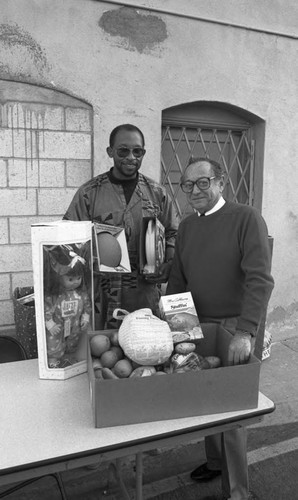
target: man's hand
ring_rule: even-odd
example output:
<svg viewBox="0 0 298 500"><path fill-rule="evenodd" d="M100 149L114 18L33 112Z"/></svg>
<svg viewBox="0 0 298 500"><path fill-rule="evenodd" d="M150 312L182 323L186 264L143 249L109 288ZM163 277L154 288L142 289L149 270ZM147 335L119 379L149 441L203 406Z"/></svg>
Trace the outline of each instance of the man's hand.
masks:
<svg viewBox="0 0 298 500"><path fill-rule="evenodd" d="M230 342L228 354L228 361L229 365L234 365L247 363L249 359L251 351L251 334L237 331Z"/></svg>
<svg viewBox="0 0 298 500"><path fill-rule="evenodd" d="M146 281L150 282L151 283L166 283L168 280L169 275L171 267L171 262L166 262L162 264L161 265L159 271L157 274L153 274L151 275L145 276Z"/></svg>

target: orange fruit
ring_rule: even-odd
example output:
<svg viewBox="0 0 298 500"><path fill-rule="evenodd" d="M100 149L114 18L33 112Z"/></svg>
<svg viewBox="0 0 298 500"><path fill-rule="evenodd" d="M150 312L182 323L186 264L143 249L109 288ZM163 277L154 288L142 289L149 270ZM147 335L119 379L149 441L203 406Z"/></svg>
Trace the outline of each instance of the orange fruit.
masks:
<svg viewBox="0 0 298 500"><path fill-rule="evenodd" d="M102 379L103 379L102 370L100 369L95 369L94 372L95 378Z"/></svg>
<svg viewBox="0 0 298 500"><path fill-rule="evenodd" d="M102 368L102 366L101 362L99 358L93 357L92 360L92 365L94 370Z"/></svg>
<svg viewBox="0 0 298 500"><path fill-rule="evenodd" d="M115 346L119 346L118 333L119 332L115 332L111 335L110 340L112 345Z"/></svg>
<svg viewBox="0 0 298 500"><path fill-rule="evenodd" d="M119 346L117 346L113 345L110 350L116 353L117 355L118 360L119 360L123 358L124 358L124 353L121 347Z"/></svg>
<svg viewBox="0 0 298 500"><path fill-rule="evenodd" d="M99 357L105 352L109 350L110 348L110 341L108 337L104 335L101 334L97 334L92 337L90 341L90 347L92 356Z"/></svg>
<svg viewBox="0 0 298 500"><path fill-rule="evenodd" d="M124 378L129 377L133 369L132 365L128 359L122 359L118 361L117 362L113 368L113 372L120 378Z"/></svg>
<svg viewBox="0 0 298 500"><path fill-rule="evenodd" d="M109 350L102 354L100 360L102 364L103 367L109 368L113 368L116 363L117 363L118 359L117 354L115 351Z"/></svg>

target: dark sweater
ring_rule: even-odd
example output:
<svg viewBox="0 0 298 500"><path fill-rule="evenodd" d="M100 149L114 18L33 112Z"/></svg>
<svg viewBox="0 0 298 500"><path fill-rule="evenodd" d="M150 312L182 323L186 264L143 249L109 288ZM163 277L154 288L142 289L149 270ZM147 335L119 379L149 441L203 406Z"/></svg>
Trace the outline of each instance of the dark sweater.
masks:
<svg viewBox="0 0 298 500"><path fill-rule="evenodd" d="M177 235L175 255L166 293L171 294L191 291L199 318L203 322L206 318L223 319L229 317L238 317L237 328L246 329L255 334L259 323L267 305L273 286L273 279L270 273L271 261L267 228L264 220L258 211L252 207L227 201L223 207L214 213L204 217L200 217L196 214L191 215L181 222Z"/></svg>

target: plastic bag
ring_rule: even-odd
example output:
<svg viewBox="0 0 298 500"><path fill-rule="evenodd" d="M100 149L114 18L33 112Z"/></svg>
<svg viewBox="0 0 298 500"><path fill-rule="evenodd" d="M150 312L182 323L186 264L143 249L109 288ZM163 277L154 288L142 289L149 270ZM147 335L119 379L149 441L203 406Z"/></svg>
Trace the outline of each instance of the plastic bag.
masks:
<svg viewBox="0 0 298 500"><path fill-rule="evenodd" d="M173 350L173 346L172 333L169 326L166 321L163 321L156 317L149 308L143 308L130 313L121 309L115 309L113 316L117 319L123 319L122 323L119 329L118 337L119 343L125 354L129 358L133 361L141 365L157 365L163 363L168 360Z"/></svg>

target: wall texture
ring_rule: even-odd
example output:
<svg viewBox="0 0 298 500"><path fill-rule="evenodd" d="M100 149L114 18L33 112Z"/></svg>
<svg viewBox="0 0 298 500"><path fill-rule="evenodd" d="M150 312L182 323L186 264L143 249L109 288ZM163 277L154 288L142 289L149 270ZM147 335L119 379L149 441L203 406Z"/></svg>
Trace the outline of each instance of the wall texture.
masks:
<svg viewBox="0 0 298 500"><path fill-rule="evenodd" d="M14 323L14 314L12 297L17 287L33 286L31 254L31 224L43 221L61 218L77 187L90 178L92 174L91 121L92 114L89 105L52 90L47 91L37 86L1 80L0 85L0 120L0 189L1 193L0 204L0 325L10 325Z"/></svg>
<svg viewBox="0 0 298 500"><path fill-rule="evenodd" d="M144 172L158 180L160 175L161 110L180 104L203 100L232 104L257 115L266 122L263 191L263 213L274 241L273 272L276 284L269 306L268 324L272 331L282 328L296 328L298 321L298 270L297 261L298 227L297 122L298 69L297 64L298 24L298 6L295 0L252 0L221 2L216 1L190 0L182 4L177 0L152 0L113 2L86 0L2 0L0 16L0 94L1 116L0 141L0 326L13 325L11 294L15 286L26 284L31 278L29 233L31 221L41 218L59 217L65 210L75 188L91 175L106 170L111 165L105 151L111 129L122 122L133 122L145 132L147 155L142 167ZM26 100L26 93L14 87L14 94L7 97L7 82L31 84L27 90L32 99ZM45 145L35 142L38 135ZM53 91L51 99L46 96Z"/></svg>

